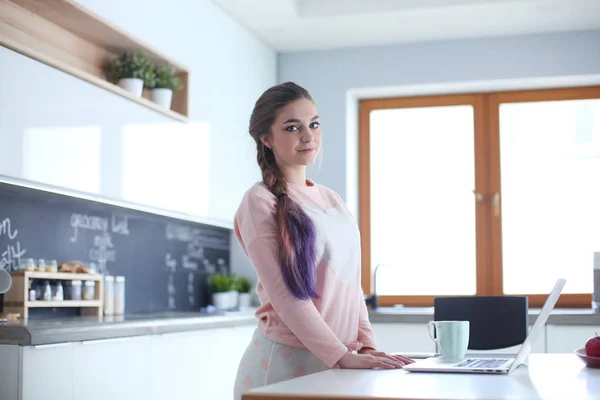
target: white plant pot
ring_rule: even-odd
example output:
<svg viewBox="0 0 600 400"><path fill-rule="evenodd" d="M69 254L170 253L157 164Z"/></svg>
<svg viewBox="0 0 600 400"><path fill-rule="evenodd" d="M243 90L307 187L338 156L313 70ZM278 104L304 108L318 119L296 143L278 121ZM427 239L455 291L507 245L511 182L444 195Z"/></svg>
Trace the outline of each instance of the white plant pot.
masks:
<svg viewBox="0 0 600 400"><path fill-rule="evenodd" d="M118 86L130 92L136 96L141 97L142 95L144 84L143 80L138 78L123 78L118 81Z"/></svg>
<svg viewBox="0 0 600 400"><path fill-rule="evenodd" d="M251 305L251 294L249 293L240 293L239 298L239 306L241 310L249 309Z"/></svg>
<svg viewBox="0 0 600 400"><path fill-rule="evenodd" d="M225 310L230 308L230 299L231 297L229 292L221 292L217 293L213 293L212 295L212 299L213 305L217 308L221 310Z"/></svg>
<svg viewBox="0 0 600 400"><path fill-rule="evenodd" d="M150 91L151 99L153 101L159 105L168 109L170 109L172 100L173 92L171 89L161 88L155 88Z"/></svg>
<svg viewBox="0 0 600 400"><path fill-rule="evenodd" d="M237 291L233 291L233 290L228 292L230 296L230 307L228 308L233 308L238 306L239 296L239 292Z"/></svg>

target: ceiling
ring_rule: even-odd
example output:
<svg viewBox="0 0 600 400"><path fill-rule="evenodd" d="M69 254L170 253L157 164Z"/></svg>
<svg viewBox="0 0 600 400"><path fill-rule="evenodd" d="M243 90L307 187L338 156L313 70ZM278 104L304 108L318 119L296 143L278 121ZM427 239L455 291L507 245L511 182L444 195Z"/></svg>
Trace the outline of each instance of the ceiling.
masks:
<svg viewBox="0 0 600 400"><path fill-rule="evenodd" d="M425 41L584 30L600 29L600 0L211 0L237 21L279 52L290 52Z"/></svg>

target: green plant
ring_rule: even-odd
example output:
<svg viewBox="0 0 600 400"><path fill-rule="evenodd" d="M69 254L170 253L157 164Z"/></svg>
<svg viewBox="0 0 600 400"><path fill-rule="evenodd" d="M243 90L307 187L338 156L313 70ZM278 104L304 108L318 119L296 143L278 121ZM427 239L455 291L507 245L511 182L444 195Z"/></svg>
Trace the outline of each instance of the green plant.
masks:
<svg viewBox="0 0 600 400"><path fill-rule="evenodd" d="M161 67L155 67L154 71L156 78L154 82L154 86L148 86L151 88L163 88L170 89L176 91L182 89L183 85L181 79L175 75L176 71L173 67L167 64Z"/></svg>
<svg viewBox="0 0 600 400"><path fill-rule="evenodd" d="M251 283L249 279L245 277L236 277L234 284L235 291L236 290L237 290L241 293L249 293L251 288Z"/></svg>
<svg viewBox="0 0 600 400"><path fill-rule="evenodd" d="M124 78L138 78L143 80L146 87L152 87L155 85L156 75L154 66L142 53L136 53L124 52L119 58L110 62L107 68L107 78L110 82L115 83Z"/></svg>
<svg viewBox="0 0 600 400"><path fill-rule="evenodd" d="M233 289L234 278L230 275L218 274L213 274L210 279L209 284L212 292L215 293L227 292Z"/></svg>

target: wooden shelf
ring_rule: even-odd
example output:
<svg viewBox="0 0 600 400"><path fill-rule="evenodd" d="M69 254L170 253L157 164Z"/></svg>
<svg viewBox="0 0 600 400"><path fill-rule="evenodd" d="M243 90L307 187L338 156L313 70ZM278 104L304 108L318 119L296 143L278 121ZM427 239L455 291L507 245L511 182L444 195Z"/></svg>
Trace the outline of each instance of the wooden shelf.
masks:
<svg viewBox="0 0 600 400"><path fill-rule="evenodd" d="M58 272L57 273L51 272L26 271L21 271L17 272L12 272L10 276L17 277L17 276L22 277L26 276L27 278L34 279L40 279L63 280L87 280L100 281L103 279L103 275L99 274L74 273Z"/></svg>
<svg viewBox="0 0 600 400"><path fill-rule="evenodd" d="M189 70L183 65L149 46L72 0L0 0L0 45L72 75L176 120L184 122L188 121ZM171 64L175 69L185 88L174 92L171 110L163 108L146 97L138 97L106 80L105 67L107 62L119 57L123 51L141 52L157 65Z"/></svg>
<svg viewBox="0 0 600 400"><path fill-rule="evenodd" d="M52 301L44 301L41 300L37 301L28 301L26 305L30 308L40 308L75 307L100 307L102 303L98 300L74 300Z"/></svg>
<svg viewBox="0 0 600 400"><path fill-rule="evenodd" d="M10 273L13 281L12 286L4 295L4 311L11 313L18 313L26 320L29 316L29 309L34 308L60 308L68 307L81 308L80 313L87 316L103 316L104 292L104 277L100 274L72 273L56 272L19 271ZM33 301L29 301L29 290L32 279L95 281L94 294L94 300L79 300L45 301L41 300Z"/></svg>

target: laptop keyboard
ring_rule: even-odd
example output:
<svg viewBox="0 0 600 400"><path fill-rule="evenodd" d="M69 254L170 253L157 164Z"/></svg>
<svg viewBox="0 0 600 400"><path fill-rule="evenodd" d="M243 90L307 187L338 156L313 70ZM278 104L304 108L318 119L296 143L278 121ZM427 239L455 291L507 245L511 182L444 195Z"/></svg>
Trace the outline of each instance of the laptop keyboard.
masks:
<svg viewBox="0 0 600 400"><path fill-rule="evenodd" d="M456 367L484 368L494 368L498 367L508 361L507 359L495 359L489 358L491 359L468 359L456 365Z"/></svg>

